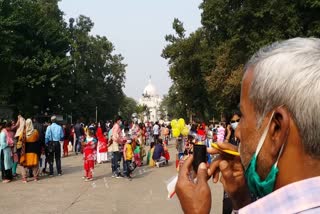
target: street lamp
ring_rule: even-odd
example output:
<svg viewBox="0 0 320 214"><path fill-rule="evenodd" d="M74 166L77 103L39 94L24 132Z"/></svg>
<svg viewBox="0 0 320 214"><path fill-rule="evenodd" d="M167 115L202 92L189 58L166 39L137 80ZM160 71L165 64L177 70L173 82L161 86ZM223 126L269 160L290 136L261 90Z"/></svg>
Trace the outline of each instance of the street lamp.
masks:
<svg viewBox="0 0 320 214"><path fill-rule="evenodd" d="M96 105L96 122L97 124L98 112L98 107Z"/></svg>

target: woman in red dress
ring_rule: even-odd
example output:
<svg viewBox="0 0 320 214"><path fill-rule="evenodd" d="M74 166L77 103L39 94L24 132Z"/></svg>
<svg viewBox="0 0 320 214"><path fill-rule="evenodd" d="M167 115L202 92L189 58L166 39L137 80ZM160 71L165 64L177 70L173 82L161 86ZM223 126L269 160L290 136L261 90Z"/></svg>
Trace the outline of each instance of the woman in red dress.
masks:
<svg viewBox="0 0 320 214"><path fill-rule="evenodd" d="M97 161L99 164L103 162L107 161L108 146L107 148L108 143L106 138L103 133L104 133L103 126L103 122L99 122L98 125L97 132L96 130L96 135L98 140L97 149Z"/></svg>

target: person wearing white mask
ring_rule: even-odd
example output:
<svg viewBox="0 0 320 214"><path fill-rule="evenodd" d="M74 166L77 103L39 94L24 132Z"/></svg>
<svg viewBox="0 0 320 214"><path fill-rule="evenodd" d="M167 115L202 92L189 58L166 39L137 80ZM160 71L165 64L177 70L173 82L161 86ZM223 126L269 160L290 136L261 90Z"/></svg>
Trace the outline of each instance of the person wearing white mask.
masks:
<svg viewBox="0 0 320 214"><path fill-rule="evenodd" d="M234 112L232 115L229 125L227 127L227 131L225 139L225 142L229 143L233 145L238 146L239 142L235 135L235 131L240 121L241 114L238 112Z"/></svg>

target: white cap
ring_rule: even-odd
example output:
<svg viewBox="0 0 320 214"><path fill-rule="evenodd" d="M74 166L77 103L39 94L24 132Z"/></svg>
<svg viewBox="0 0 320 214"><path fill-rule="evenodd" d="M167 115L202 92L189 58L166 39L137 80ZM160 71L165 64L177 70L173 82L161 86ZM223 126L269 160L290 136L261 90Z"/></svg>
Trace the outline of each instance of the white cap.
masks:
<svg viewBox="0 0 320 214"><path fill-rule="evenodd" d="M51 118L51 121L56 120L56 116L54 114Z"/></svg>

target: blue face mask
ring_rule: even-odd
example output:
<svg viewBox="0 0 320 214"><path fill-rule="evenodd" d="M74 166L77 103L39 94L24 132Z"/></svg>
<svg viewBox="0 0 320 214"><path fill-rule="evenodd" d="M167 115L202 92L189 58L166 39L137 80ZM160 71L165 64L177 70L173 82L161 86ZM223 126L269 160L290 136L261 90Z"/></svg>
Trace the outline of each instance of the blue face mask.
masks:
<svg viewBox="0 0 320 214"><path fill-rule="evenodd" d="M261 180L260 176L259 175L256 171L257 163L257 157L259 153L266 138L269 128L271 122L274 114L274 112L273 112L269 122L263 133L261 138L260 138L256 151L251 160L246 170L245 171L245 175L250 192L256 196L257 197L261 198L270 193L274 190L275 183L278 172L279 171L277 165L279 159L281 155L283 150L284 144L282 146L280 150L279 154L275 163L272 167L270 171L265 180Z"/></svg>

